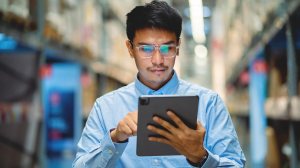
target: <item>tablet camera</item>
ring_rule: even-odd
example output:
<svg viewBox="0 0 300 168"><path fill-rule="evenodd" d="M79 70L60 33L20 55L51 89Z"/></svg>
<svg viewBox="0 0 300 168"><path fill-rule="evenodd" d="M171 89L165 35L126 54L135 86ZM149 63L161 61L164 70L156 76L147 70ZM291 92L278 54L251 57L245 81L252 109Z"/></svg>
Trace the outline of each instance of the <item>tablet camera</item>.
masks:
<svg viewBox="0 0 300 168"><path fill-rule="evenodd" d="M141 97L139 100L141 105L148 105L149 103L149 98L145 97L146 98Z"/></svg>

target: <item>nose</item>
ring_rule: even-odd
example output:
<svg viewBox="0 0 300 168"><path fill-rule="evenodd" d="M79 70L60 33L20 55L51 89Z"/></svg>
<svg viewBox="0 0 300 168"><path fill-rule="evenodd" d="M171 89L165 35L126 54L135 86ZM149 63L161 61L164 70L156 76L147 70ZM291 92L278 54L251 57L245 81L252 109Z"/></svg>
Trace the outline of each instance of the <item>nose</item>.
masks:
<svg viewBox="0 0 300 168"><path fill-rule="evenodd" d="M163 55L162 57L159 51L160 50L156 48L151 59L153 65L159 65L163 64L164 60Z"/></svg>

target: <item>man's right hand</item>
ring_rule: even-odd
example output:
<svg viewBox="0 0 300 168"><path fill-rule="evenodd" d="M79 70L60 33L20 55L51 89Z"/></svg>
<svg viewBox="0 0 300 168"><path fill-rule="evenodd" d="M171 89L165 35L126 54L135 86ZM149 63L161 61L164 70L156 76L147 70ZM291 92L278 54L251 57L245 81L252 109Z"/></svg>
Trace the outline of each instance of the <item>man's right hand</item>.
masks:
<svg viewBox="0 0 300 168"><path fill-rule="evenodd" d="M134 136L136 135L137 131L137 118L138 114L136 110L135 112L130 112L118 123L117 128L112 131L111 131L110 135L113 142L119 142L127 140L129 137Z"/></svg>

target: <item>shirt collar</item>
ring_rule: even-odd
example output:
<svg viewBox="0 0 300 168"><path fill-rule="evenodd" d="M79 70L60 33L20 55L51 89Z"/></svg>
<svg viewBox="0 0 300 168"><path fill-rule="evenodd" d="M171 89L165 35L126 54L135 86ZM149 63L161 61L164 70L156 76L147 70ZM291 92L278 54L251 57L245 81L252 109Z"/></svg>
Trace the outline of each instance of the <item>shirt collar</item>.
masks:
<svg viewBox="0 0 300 168"><path fill-rule="evenodd" d="M172 78L163 86L159 89L158 90L154 90L145 85L139 80L137 76L136 77L135 82L135 86L138 91L143 95L160 95L171 94L175 94L178 88L179 84L179 80L177 75L175 71L174 72Z"/></svg>

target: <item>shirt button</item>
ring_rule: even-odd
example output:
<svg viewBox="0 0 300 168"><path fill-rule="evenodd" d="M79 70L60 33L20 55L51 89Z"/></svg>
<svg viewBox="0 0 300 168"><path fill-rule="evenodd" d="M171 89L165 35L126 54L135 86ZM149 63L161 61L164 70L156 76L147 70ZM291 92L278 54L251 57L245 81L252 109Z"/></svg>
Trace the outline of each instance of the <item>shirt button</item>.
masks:
<svg viewBox="0 0 300 168"><path fill-rule="evenodd" d="M152 162L152 166L159 166L160 164L160 160L158 159L153 159Z"/></svg>
<svg viewBox="0 0 300 168"><path fill-rule="evenodd" d="M112 150L108 150L108 152L111 156L113 154Z"/></svg>

